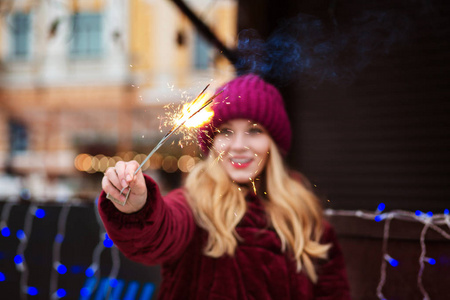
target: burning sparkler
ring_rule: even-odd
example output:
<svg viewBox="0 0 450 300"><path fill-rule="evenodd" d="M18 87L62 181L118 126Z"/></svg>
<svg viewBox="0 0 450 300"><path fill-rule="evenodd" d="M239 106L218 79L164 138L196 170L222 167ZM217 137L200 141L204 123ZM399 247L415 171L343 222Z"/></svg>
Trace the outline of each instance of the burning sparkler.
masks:
<svg viewBox="0 0 450 300"><path fill-rule="evenodd" d="M213 112L206 113L202 118L192 118L201 113L203 109L210 105L213 101L223 90L220 91L205 101L204 93L209 86L209 83L196 98L192 102L188 104L183 106L182 110L175 122L173 126L159 142L143 161L133 175L134 177L150 158L167 140L171 136L179 129L184 125L186 127L197 127L203 124L207 121L213 116ZM126 195L126 200L122 203L116 199L115 200L122 205L125 205L131 192L131 188L130 188ZM121 196L127 187L124 187L120 192Z"/></svg>

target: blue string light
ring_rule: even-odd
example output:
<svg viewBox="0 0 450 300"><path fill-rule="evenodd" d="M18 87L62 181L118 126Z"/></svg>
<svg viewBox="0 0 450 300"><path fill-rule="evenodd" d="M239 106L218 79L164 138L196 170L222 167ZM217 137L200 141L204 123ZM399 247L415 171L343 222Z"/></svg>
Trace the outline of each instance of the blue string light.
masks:
<svg viewBox="0 0 450 300"><path fill-rule="evenodd" d="M113 241L110 239L106 239L103 241L103 245L107 248L111 248L113 245Z"/></svg>
<svg viewBox="0 0 450 300"><path fill-rule="evenodd" d="M416 210L415 213L416 216L422 216L423 212L419 210Z"/></svg>
<svg viewBox="0 0 450 300"><path fill-rule="evenodd" d="M393 267L397 267L399 264L399 262L395 259L391 258L389 261L389 262Z"/></svg>
<svg viewBox="0 0 450 300"><path fill-rule="evenodd" d="M45 210L43 209L40 208L36 209L35 215L37 218L41 218L45 217Z"/></svg>
<svg viewBox="0 0 450 300"><path fill-rule="evenodd" d="M10 235L10 229L7 227L5 227L1 229L1 234L5 237L9 237Z"/></svg>
<svg viewBox="0 0 450 300"><path fill-rule="evenodd" d="M91 290L89 288L85 287L83 287L80 291L80 295L83 297L87 297L91 294Z"/></svg>
<svg viewBox="0 0 450 300"><path fill-rule="evenodd" d="M151 299L153 294L155 290L155 285L151 283L148 283L144 285L142 290L141 295L139 299Z"/></svg>
<svg viewBox="0 0 450 300"><path fill-rule="evenodd" d="M103 245L107 248L111 248L113 246L113 242L109 237L107 233L106 232L104 236L105 238L103 242Z"/></svg>
<svg viewBox="0 0 450 300"><path fill-rule="evenodd" d="M118 285L118 280L114 278L112 279L110 279L109 284L110 286L114 288L115 287Z"/></svg>
<svg viewBox="0 0 450 300"><path fill-rule="evenodd" d="M14 258L14 262L17 264L19 264L23 263L23 259L21 255L16 255Z"/></svg>
<svg viewBox="0 0 450 300"><path fill-rule="evenodd" d="M90 295L92 294L95 288L97 281L98 280L94 277L87 279L85 284L83 288L80 290L80 294L81 296L80 300L88 300Z"/></svg>
<svg viewBox="0 0 450 300"><path fill-rule="evenodd" d="M426 213L427 217L430 217L430 219L433 215L434 214L430 211Z"/></svg>
<svg viewBox="0 0 450 300"><path fill-rule="evenodd" d="M62 243L64 240L64 236L61 234L57 234L55 237L55 241L58 243Z"/></svg>
<svg viewBox="0 0 450 300"><path fill-rule="evenodd" d="M375 216L374 220L377 222L379 222L383 220L383 217L380 215L376 215L378 216Z"/></svg>
<svg viewBox="0 0 450 300"><path fill-rule="evenodd" d="M396 267L399 265L399 262L395 259L390 256L391 255L385 254L384 257L385 259L391 266Z"/></svg>
<svg viewBox="0 0 450 300"><path fill-rule="evenodd" d="M67 293L65 289L59 288L61 289L58 289L56 293L59 298L65 297Z"/></svg>
<svg viewBox="0 0 450 300"><path fill-rule="evenodd" d="M93 268L87 268L85 272L85 275L88 277L92 277L94 275L95 271Z"/></svg>
<svg viewBox="0 0 450 300"><path fill-rule="evenodd" d="M61 264L60 264L57 266L57 270L59 274L66 274L67 272L67 267L65 265Z"/></svg>
<svg viewBox="0 0 450 300"><path fill-rule="evenodd" d="M16 236L19 240L21 240L25 239L26 236L23 230L19 229L18 231L17 229Z"/></svg>
<svg viewBox="0 0 450 300"><path fill-rule="evenodd" d="M384 210L385 208L385 204L384 203L380 203L377 208L377 211L380 212Z"/></svg>
<svg viewBox="0 0 450 300"><path fill-rule="evenodd" d="M27 290L27 294L29 294L31 296L36 296L38 293L38 289L35 287L28 287Z"/></svg>
<svg viewBox="0 0 450 300"><path fill-rule="evenodd" d="M445 215L449 215L450 213L449 209L445 209L444 212Z"/></svg>
<svg viewBox="0 0 450 300"><path fill-rule="evenodd" d="M6 276L1 272L0 273L0 282L2 282L6 280Z"/></svg>

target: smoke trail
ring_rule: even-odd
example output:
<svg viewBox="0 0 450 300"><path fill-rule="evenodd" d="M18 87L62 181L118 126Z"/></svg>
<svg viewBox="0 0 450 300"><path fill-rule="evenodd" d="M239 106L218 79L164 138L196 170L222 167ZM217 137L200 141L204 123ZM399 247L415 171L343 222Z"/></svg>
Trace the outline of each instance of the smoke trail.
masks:
<svg viewBox="0 0 450 300"><path fill-rule="evenodd" d="M316 87L326 80L338 84L349 84L353 82L357 73L367 66L373 58L379 55L388 53L394 44L401 42L410 34L412 26L410 19L403 15L393 11L388 12L380 11L368 11L350 21L349 25L331 28L325 26L324 22L317 18L302 14L292 19L286 21L265 41L259 37L255 30L244 30L239 34L238 49L239 58L235 66L239 74L254 73L279 86L288 84L294 80L306 86Z"/></svg>

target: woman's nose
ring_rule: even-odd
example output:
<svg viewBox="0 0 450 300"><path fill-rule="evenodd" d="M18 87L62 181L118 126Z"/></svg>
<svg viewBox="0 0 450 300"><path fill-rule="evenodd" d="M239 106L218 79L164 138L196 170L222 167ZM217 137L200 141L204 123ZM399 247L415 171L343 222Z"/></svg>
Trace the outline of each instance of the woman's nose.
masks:
<svg viewBox="0 0 450 300"><path fill-rule="evenodd" d="M232 137L231 142L230 148L234 150L243 150L248 149L247 145L246 144L247 137L245 133L243 132L235 132Z"/></svg>

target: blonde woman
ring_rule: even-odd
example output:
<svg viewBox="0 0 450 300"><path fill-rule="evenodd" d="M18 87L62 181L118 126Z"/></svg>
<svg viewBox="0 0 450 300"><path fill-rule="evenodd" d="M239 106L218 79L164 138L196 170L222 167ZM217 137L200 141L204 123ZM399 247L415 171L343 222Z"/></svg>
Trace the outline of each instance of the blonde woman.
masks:
<svg viewBox="0 0 450 300"><path fill-rule="evenodd" d="M223 92L212 106L215 114L210 124L202 129L199 142L207 158L196 166L186 179L184 186L171 192L164 197L160 193L157 184L149 177L140 172L133 178L138 162L118 162L114 168L108 169L102 181L103 190L99 203L99 211L109 236L123 253L132 260L150 265L161 264L163 278L158 299L303 299L350 300L349 290L343 257L333 229L323 219L321 207L316 197L299 177L285 167L283 159L289 149L291 141L291 128L281 95L276 88L255 75L242 75L222 86ZM107 199L113 197L121 201L126 199L118 192L124 187L132 187L127 204L123 206Z"/></svg>

